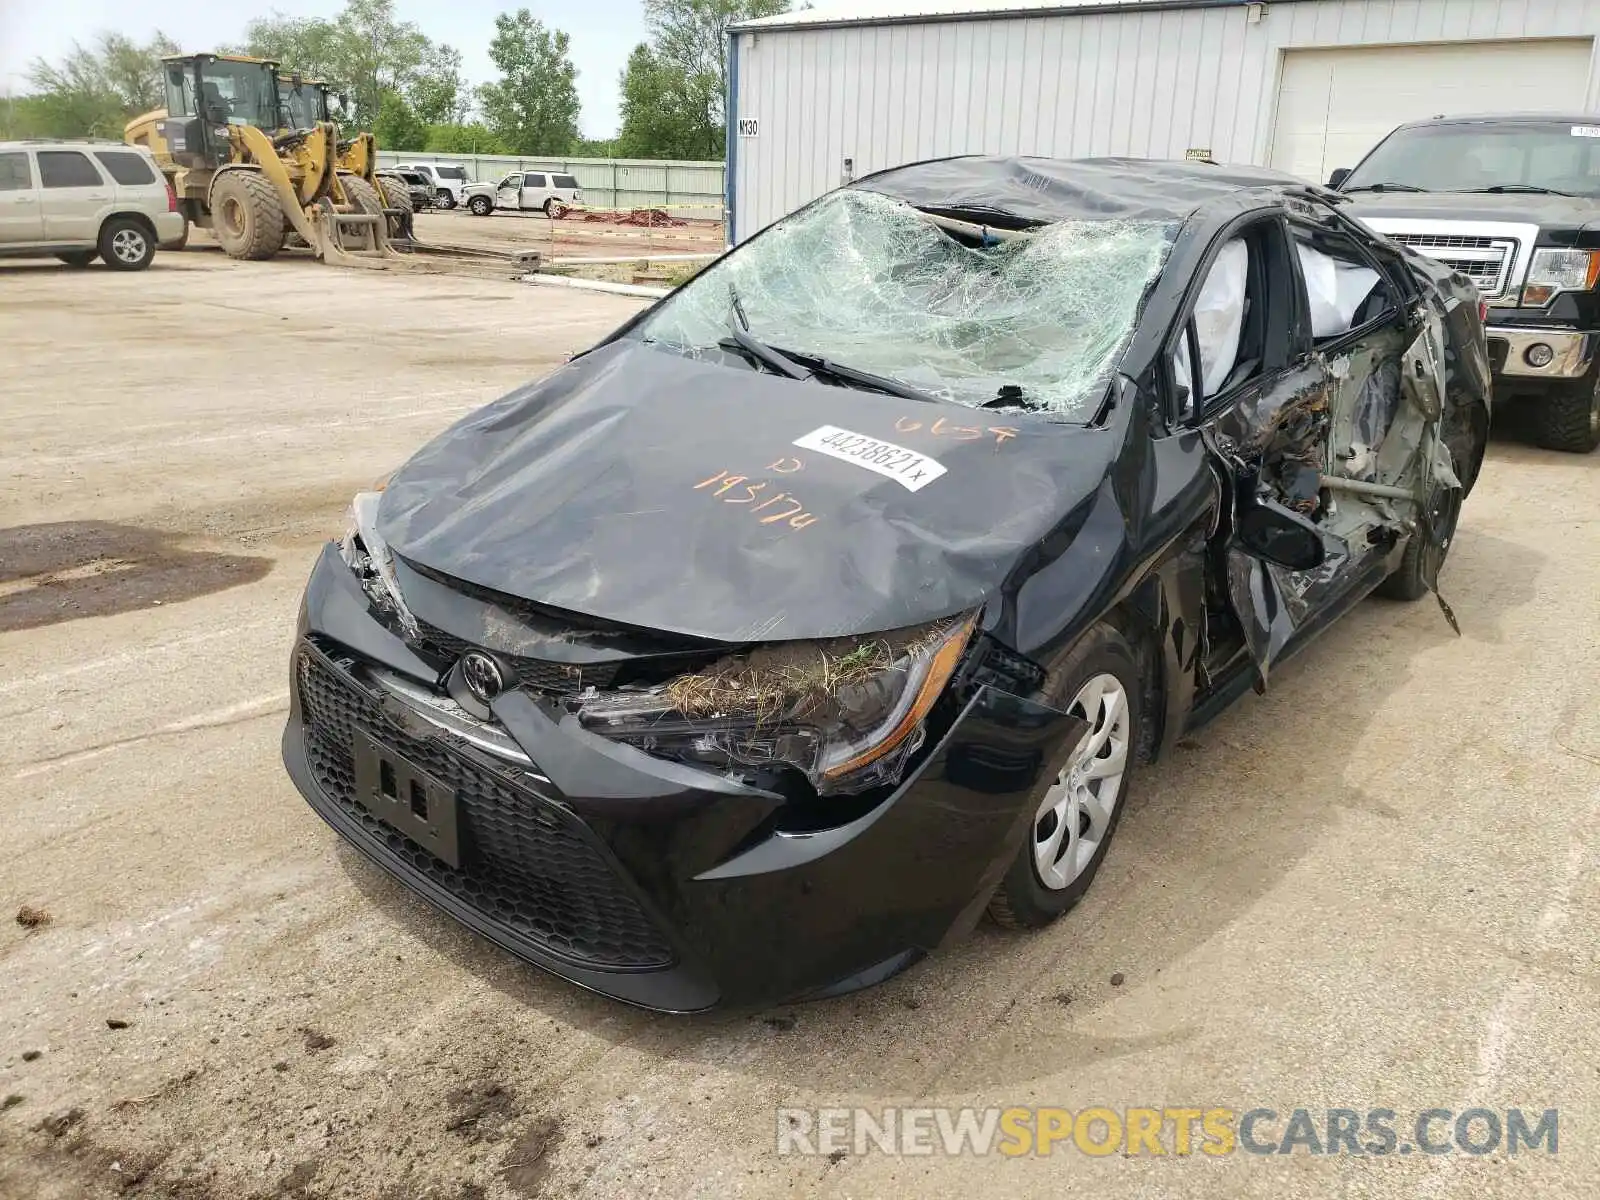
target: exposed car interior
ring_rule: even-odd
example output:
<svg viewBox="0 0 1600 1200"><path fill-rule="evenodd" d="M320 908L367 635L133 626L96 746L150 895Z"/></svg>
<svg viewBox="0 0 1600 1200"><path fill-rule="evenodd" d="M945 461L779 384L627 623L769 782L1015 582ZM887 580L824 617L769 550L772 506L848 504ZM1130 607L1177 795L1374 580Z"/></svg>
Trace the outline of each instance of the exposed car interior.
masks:
<svg viewBox="0 0 1600 1200"><path fill-rule="evenodd" d="M1180 423L1208 420L1226 437L1242 468L1257 474L1264 497L1315 522L1326 538L1328 558L1315 572L1272 571L1290 599L1334 582L1373 548L1385 548L1415 520L1435 487L1433 463L1438 398L1443 392L1441 365L1402 320L1392 281L1353 241L1326 221L1261 222L1230 237L1215 253L1172 350L1174 416ZM1315 353L1298 368L1268 346L1308 341ZM1294 258L1282 247L1287 227ZM1292 303L1270 302L1292 291Z"/></svg>

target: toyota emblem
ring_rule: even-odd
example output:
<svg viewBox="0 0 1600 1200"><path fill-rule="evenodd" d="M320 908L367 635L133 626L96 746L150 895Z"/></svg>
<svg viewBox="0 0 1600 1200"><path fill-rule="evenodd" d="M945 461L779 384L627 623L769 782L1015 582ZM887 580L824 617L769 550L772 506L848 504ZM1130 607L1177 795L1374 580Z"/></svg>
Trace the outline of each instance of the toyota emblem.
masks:
<svg viewBox="0 0 1600 1200"><path fill-rule="evenodd" d="M471 695L480 702L487 704L504 690L504 679L499 665L487 655L474 651L463 656L459 663L461 677Z"/></svg>

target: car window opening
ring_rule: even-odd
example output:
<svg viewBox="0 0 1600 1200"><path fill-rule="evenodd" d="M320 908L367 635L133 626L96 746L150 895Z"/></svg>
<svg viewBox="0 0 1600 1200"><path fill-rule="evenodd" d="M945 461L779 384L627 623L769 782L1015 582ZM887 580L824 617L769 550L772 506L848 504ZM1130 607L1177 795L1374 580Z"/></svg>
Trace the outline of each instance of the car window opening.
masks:
<svg viewBox="0 0 1600 1200"><path fill-rule="evenodd" d="M1389 288L1379 272L1344 238L1338 235L1297 226L1294 230L1295 245L1307 291L1313 338L1319 343L1334 340L1377 319L1395 306Z"/></svg>
<svg viewBox="0 0 1600 1200"><path fill-rule="evenodd" d="M773 348L889 379L936 399L992 410L1014 396L1017 407L1080 422L1093 418L1134 327L1144 297L1165 263L1177 226L1161 221L1073 219L1025 230L997 228L943 213L928 213L872 191L846 190L831 194L764 232L678 290L637 331L648 342L685 355L727 361L730 284L741 297L752 336Z"/></svg>

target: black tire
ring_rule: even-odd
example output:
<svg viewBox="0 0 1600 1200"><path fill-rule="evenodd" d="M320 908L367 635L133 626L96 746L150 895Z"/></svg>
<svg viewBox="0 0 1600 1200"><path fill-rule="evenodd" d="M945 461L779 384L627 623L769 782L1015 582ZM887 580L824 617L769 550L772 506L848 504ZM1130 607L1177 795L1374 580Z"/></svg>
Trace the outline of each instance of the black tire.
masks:
<svg viewBox="0 0 1600 1200"><path fill-rule="evenodd" d="M375 188L364 179L358 176L341 174L339 178L350 204L357 210L363 213L382 216L385 203ZM370 249L377 250L377 242L373 239ZM385 223L392 229L392 221ZM366 238L364 231L360 236Z"/></svg>
<svg viewBox="0 0 1600 1200"><path fill-rule="evenodd" d="M182 234L177 238L160 244L161 251L181 251L185 249L189 239L190 225L186 219Z"/></svg>
<svg viewBox="0 0 1600 1200"><path fill-rule="evenodd" d="M104 223L99 237L98 254L108 268L120 271L134 271L146 269L155 256L157 245L153 231L141 221L128 217L114 217Z"/></svg>
<svg viewBox="0 0 1600 1200"><path fill-rule="evenodd" d="M439 209L447 211L456 208L456 201L452 193L447 188L438 188L435 194L434 206Z"/></svg>
<svg viewBox="0 0 1600 1200"><path fill-rule="evenodd" d="M1600 367L1596 367L1582 379L1572 383L1557 385L1535 403L1535 437L1540 447L1564 452L1586 454L1600 446Z"/></svg>
<svg viewBox="0 0 1600 1200"><path fill-rule="evenodd" d="M1378 597L1405 602L1415 602L1431 591L1426 581L1430 577L1437 579L1453 542L1465 493L1452 489L1440 489L1435 494L1429 521L1410 537L1398 567L1373 590Z"/></svg>
<svg viewBox="0 0 1600 1200"><path fill-rule="evenodd" d="M987 911L997 924L1011 929L1038 928L1051 923L1072 908L1088 890L1101 864L1127 804L1143 732L1143 675L1136 653L1121 632L1111 624L1101 623L1086 633L1050 674L1040 696L1044 702L1067 711L1082 689L1098 675L1111 675L1117 680L1127 701L1126 764L1105 831L1086 866L1064 887L1049 887L1042 879L1035 861L1035 838L1043 823L1030 821L1016 857L990 900Z"/></svg>
<svg viewBox="0 0 1600 1200"><path fill-rule="evenodd" d="M567 205L559 199L552 197L545 202L543 209L546 216L552 220L558 220L563 218L569 210Z"/></svg>
<svg viewBox="0 0 1600 1200"><path fill-rule="evenodd" d="M283 246L286 220L276 189L262 174L249 170L228 170L214 182L211 194L214 236L224 251L232 258L244 260L265 260L274 257Z"/></svg>
<svg viewBox="0 0 1600 1200"><path fill-rule="evenodd" d="M1374 595L1387 599L1405 602L1416 602L1429 592L1422 575L1426 544L1425 539L1419 534L1414 534L1409 541L1399 566L1374 589Z"/></svg>
<svg viewBox="0 0 1600 1200"><path fill-rule="evenodd" d="M485 217L491 214L494 208L494 203L492 199L486 196L473 196L468 203L468 209L475 216Z"/></svg>
<svg viewBox="0 0 1600 1200"><path fill-rule="evenodd" d="M68 266L79 269L88 267L98 256L98 250L82 251L63 252L56 254L57 258Z"/></svg>
<svg viewBox="0 0 1600 1200"><path fill-rule="evenodd" d="M391 239L411 238L415 208L408 188L404 182L380 175L377 180L381 189L385 208L400 210L400 215L388 217L388 234Z"/></svg>

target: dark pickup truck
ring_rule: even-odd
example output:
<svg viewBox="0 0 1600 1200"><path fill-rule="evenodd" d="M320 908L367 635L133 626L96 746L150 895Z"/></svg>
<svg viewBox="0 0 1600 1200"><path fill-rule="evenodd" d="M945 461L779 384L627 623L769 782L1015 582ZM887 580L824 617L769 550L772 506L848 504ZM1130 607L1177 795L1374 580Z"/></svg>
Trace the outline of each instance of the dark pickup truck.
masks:
<svg viewBox="0 0 1600 1200"><path fill-rule="evenodd" d="M1488 306L1487 335L1497 403L1528 403L1541 446L1585 454L1600 445L1600 150L1600 115L1585 116L1513 115L1441 118L1399 126L1351 170L1335 171L1328 184L1350 198L1350 212L1375 230L1472 278Z"/></svg>

